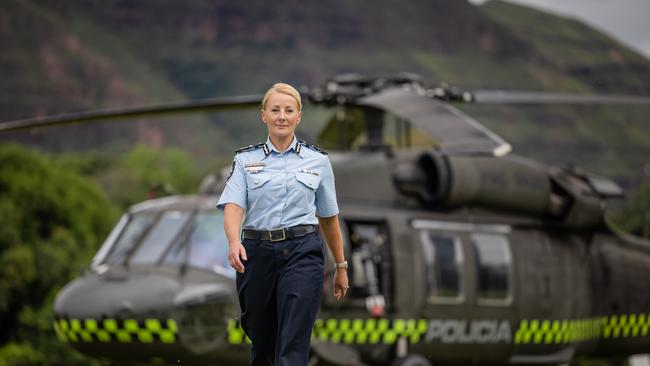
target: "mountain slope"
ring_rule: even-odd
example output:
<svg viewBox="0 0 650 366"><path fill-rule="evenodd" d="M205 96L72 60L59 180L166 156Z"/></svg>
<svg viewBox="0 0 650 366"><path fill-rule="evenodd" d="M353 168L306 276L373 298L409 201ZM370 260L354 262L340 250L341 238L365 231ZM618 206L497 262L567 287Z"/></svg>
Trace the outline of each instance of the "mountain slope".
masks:
<svg viewBox="0 0 650 366"><path fill-rule="evenodd" d="M29 1L7 0L0 15L0 42L5 50L0 57L0 119L6 120L83 110L143 104L186 99L186 95L168 81L162 73L146 61L135 56L129 44L118 37L95 26L93 22L83 17L66 18L47 7ZM54 151L109 147L115 145L125 147L139 141L155 145L162 143L164 131L174 127L162 127L143 120L134 124L122 124L104 123L92 126L77 126L26 133L7 134L1 138L35 144Z"/></svg>
<svg viewBox="0 0 650 366"><path fill-rule="evenodd" d="M493 0L481 6L490 17L525 41L535 52L543 57L540 61L562 70L565 74L586 84L595 92L611 92L645 94L650 94L650 61L619 43L614 39L576 20L560 17L503 1Z"/></svg>
<svg viewBox="0 0 650 366"><path fill-rule="evenodd" d="M614 106L529 106L515 108L497 107L476 107L469 109L489 126L514 143L516 152L533 156L555 165L578 165L598 173L612 176L620 183L629 188L636 186L644 181L650 152L650 126L647 122L648 107ZM576 20L557 16L506 2L491 0L481 7L489 16L528 44L533 49L532 53L542 58L521 61L528 69L532 70L545 89L650 95L650 62L608 36Z"/></svg>
<svg viewBox="0 0 650 366"><path fill-rule="evenodd" d="M352 2L337 0L325 3L308 3L289 0L270 3L258 0L244 4L223 0L105 1L9 0L5 13L0 14L0 37L9 50L0 59L5 78L0 79L2 119L104 106L118 107L138 103L260 92L277 80L313 85L341 72L377 73L415 72L430 80L442 80L461 86L487 88L524 88L589 92L595 91L650 94L650 62L580 22L499 1L491 1L478 8L461 0L409 1L384 0ZM502 108L468 107L475 117L512 141L516 151L561 166L569 156L578 165L631 182L639 180L650 137L643 110L628 108ZM43 132L20 138L56 150L110 145L107 141L120 140L123 146L139 141L185 147L202 160L228 155L233 148L263 138L264 130L255 111L247 113L218 114L190 123L188 116L147 124L134 130L127 122L123 127L66 128L65 132ZM303 134L313 135L327 117L327 112L309 110L301 127ZM79 144L64 136L86 135Z"/></svg>

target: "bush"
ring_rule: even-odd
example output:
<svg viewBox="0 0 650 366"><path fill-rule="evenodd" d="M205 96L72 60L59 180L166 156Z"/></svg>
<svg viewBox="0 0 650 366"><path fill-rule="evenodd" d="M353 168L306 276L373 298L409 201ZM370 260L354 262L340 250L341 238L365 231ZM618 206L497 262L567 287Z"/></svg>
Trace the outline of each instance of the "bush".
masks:
<svg viewBox="0 0 650 366"><path fill-rule="evenodd" d="M15 145L0 145L0 241L0 365L88 365L93 363L72 352L57 341L52 328L52 305L55 293L67 282L72 279L89 260L107 234L118 213L95 183L52 159Z"/></svg>

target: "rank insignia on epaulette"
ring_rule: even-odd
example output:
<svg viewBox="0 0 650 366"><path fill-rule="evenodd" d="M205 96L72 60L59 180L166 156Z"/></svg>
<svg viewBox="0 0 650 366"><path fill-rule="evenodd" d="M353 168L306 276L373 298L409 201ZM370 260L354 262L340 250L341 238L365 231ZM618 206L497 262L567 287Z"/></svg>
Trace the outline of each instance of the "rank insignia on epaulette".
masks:
<svg viewBox="0 0 650 366"><path fill-rule="evenodd" d="M246 147L241 148L235 151L235 154L237 154L250 151L257 149L261 147L264 147L265 152L265 156L268 149L268 148L265 143L259 143L255 145L250 145Z"/></svg>
<svg viewBox="0 0 650 366"><path fill-rule="evenodd" d="M300 144L324 155L328 155L328 153L312 144L310 144L304 141L300 140L299 143ZM298 148L297 151L298 152L299 152Z"/></svg>

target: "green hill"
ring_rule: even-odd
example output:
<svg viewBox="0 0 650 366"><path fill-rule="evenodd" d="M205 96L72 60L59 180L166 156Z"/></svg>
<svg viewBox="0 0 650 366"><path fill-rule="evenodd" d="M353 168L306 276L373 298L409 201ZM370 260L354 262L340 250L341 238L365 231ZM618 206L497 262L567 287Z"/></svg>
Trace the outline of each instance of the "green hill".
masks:
<svg viewBox="0 0 650 366"><path fill-rule="evenodd" d="M135 54L131 45L119 36L98 27L91 19L81 16L65 16L49 6L30 1L6 0L0 15L0 44L4 45L0 59L0 119L7 120L74 111L164 102L188 98L186 94L169 81L163 72ZM114 148L122 150L138 142L154 145L166 143L165 137L174 136L170 142L182 142L183 130L170 122L161 124L140 119L135 125L104 123L93 126L75 126L25 133L17 133L1 136L3 140L18 141L55 151L85 150L93 148ZM189 120L199 125L204 118L193 117ZM191 146L189 138L184 144Z"/></svg>
<svg viewBox="0 0 650 366"><path fill-rule="evenodd" d="M543 56L538 60L528 60L529 63L537 63L546 67L560 69L565 78L571 78L588 86L589 91L650 94L650 62L642 56L620 44L610 36L597 31L578 21L553 15L505 2L492 0L482 7L490 17L510 30L534 49L534 53ZM549 86L557 88L552 82Z"/></svg>
<svg viewBox="0 0 650 366"><path fill-rule="evenodd" d="M529 107L518 108L493 108L481 107L472 109L475 115L481 116L481 120L515 144L516 151L558 165L575 164L596 172L611 176L627 187L635 187L646 179L644 171L650 151L650 126L647 122L648 107L613 106ZM544 89L586 92L623 93L646 95L650 94L650 62L608 36L578 21L553 15L505 2L492 0L481 6L490 17L519 37L533 49L532 53L542 58L520 60L542 84Z"/></svg>
<svg viewBox="0 0 650 366"><path fill-rule="evenodd" d="M650 62L607 36L579 22L499 1L491 1L479 7L457 0L433 0L353 2L339 0L323 3L266 2L259 0L243 3L204 0L172 1L104 1L8 0L0 16L0 39L6 50L0 58L0 116L2 120L67 111L246 93L259 93L278 79L299 85L321 83L336 73L353 72L374 74L407 71L421 74L425 79L445 81L465 87L558 90L569 91L650 94ZM491 108L474 106L466 109L514 144L516 152L558 165L570 161L600 173L611 175L627 185L638 185L649 144L644 110L618 107ZM235 147L263 138L264 131L255 112L192 117L176 117L160 122L148 121L49 130L1 137L56 151L95 148L123 151L135 143L181 147L193 153L199 162L229 155ZM306 114L302 133L314 136L327 113L312 110Z"/></svg>

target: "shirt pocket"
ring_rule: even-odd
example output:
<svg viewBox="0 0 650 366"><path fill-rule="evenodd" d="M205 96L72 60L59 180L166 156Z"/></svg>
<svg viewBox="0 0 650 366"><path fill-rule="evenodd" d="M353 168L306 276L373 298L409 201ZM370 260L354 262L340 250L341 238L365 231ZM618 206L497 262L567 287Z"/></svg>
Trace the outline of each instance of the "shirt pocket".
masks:
<svg viewBox="0 0 650 366"><path fill-rule="evenodd" d="M272 173L268 172L250 173L246 172L247 200L248 209L255 208L265 208L271 206L273 199L272 195L266 188L270 186L269 183L272 177Z"/></svg>
<svg viewBox="0 0 650 366"><path fill-rule="evenodd" d="M300 172L296 172L296 178L302 187L307 188L313 191L317 189L320 184L321 179L319 175L314 174L305 172Z"/></svg>

